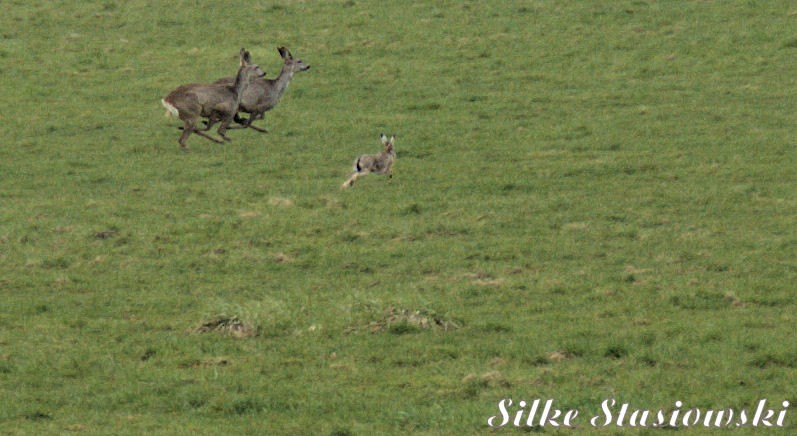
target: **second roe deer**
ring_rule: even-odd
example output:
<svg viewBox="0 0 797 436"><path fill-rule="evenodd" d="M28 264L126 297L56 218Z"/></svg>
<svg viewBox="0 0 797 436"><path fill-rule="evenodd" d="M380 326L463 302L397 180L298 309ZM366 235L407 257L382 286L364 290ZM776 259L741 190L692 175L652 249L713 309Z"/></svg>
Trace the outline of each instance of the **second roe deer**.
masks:
<svg viewBox="0 0 797 436"><path fill-rule="evenodd" d="M254 121L264 118L264 114L275 107L288 86L293 77L294 73L308 70L310 66L300 59L295 59L287 48L279 46L278 51L284 62L281 72L276 79L266 79L262 77L256 77L251 80L248 88L244 91L238 111L250 114L248 120L235 115L235 121L243 127L248 127L260 132L267 133L265 129L252 125ZM226 77L216 81L217 84L231 85L234 81L234 77Z"/></svg>
<svg viewBox="0 0 797 436"><path fill-rule="evenodd" d="M183 85L177 88L160 101L167 110L167 115L171 114L183 121L183 131L178 141L183 150L187 149L186 141L192 132L218 143L230 140L225 133L237 112L242 97L253 79L266 76L258 65L252 63L250 53L242 48L240 52L240 66L234 80L230 85L222 84L193 84ZM217 131L223 140L216 139L206 133L216 122L222 122ZM201 129L197 128L197 121L202 117L207 117L207 125Z"/></svg>

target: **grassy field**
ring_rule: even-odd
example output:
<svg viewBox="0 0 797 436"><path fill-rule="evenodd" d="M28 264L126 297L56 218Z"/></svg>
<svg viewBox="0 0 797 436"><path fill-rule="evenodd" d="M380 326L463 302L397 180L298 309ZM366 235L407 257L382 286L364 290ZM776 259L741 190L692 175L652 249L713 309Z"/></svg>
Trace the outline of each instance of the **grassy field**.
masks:
<svg viewBox="0 0 797 436"><path fill-rule="evenodd" d="M759 399L797 404L797 305L797 214L794 97L797 50L797 6L791 1L378 1L366 0L218 3L9 0L0 17L0 119L6 131L0 154L0 432L6 434L90 433L395 434L485 434L500 399L554 399L558 407L579 410L579 431L608 397L646 409L671 411L677 399L689 407L753 409ZM230 131L234 141L223 146L192 135L187 154L177 144L179 122L164 118L160 98L182 83L207 82L236 73L238 49L245 46L271 78L279 72L281 44L313 67L295 77L279 106L258 123L270 132ZM397 133L395 178L365 177L349 190L339 190L358 154L380 151L379 132ZM783 427L769 432L789 434L797 429L791 409Z"/></svg>

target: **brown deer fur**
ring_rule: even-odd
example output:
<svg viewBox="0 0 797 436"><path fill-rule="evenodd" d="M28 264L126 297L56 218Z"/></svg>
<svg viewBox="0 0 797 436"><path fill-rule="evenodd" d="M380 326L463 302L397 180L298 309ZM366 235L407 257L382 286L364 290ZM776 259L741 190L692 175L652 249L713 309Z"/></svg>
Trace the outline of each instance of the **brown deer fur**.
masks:
<svg viewBox="0 0 797 436"><path fill-rule="evenodd" d="M225 133L237 112L243 95L254 78L262 78L265 74L258 65L252 64L250 54L244 49L240 50L240 66L232 84L189 84L178 87L160 101L167 110L167 115L171 114L183 121L183 131L178 141L183 149L187 148L186 140L193 133L218 143L230 140ZM205 133L217 122L221 123L217 131L222 140L217 139ZM202 117L207 118L207 126L201 129L197 128L197 122Z"/></svg>
<svg viewBox="0 0 797 436"><path fill-rule="evenodd" d="M235 116L235 121L245 127L249 127L260 132L266 132L265 129L252 125L252 122L263 118L265 113L275 107L291 81L295 72L307 71L311 67L300 59L295 59L286 47L279 47L278 51L284 62L282 69L278 77L274 79L266 79L262 77L255 77L251 79L249 86L243 93L238 111L250 114L249 118L245 119ZM230 86L234 83L235 77L227 77L218 80L214 83Z"/></svg>

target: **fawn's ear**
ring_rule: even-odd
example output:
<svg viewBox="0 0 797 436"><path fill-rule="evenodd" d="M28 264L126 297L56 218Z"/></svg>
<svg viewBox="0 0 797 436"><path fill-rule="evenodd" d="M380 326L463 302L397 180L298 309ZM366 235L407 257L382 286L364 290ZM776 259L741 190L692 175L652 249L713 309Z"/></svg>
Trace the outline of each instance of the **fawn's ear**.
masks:
<svg viewBox="0 0 797 436"><path fill-rule="evenodd" d="M395 134L392 134L388 142L392 145L394 145L395 139Z"/></svg>
<svg viewBox="0 0 797 436"><path fill-rule="evenodd" d="M388 139L386 135L384 133L380 133L380 139L383 144L387 144L388 143Z"/></svg>
<svg viewBox="0 0 797 436"><path fill-rule="evenodd" d="M279 53L282 58L286 60L291 59L292 59L292 56L288 49L284 47L279 47L278 50Z"/></svg>

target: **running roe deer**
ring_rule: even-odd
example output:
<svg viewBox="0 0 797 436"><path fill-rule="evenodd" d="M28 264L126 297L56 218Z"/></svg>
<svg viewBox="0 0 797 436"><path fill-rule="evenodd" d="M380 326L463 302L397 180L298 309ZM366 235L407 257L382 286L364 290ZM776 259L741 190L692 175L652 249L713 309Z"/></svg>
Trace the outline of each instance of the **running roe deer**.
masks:
<svg viewBox="0 0 797 436"><path fill-rule="evenodd" d="M384 134L380 134L380 138L385 148L381 153L370 155L360 155L354 162L352 175L340 187L344 189L352 186L358 177L372 173L379 174L388 174L391 179L393 175L393 164L396 159L396 153L394 149L395 135L393 135L389 138Z"/></svg>
<svg viewBox="0 0 797 436"><path fill-rule="evenodd" d="M237 112L242 96L246 91L251 80L265 75L258 65L251 63L251 57L249 52L242 48L240 52L240 66L236 76L230 85L220 84L190 84L180 86L160 101L167 110L167 116L171 114L184 122L183 131L178 141L183 150L187 149L186 141L192 132L218 143L231 140L225 133ZM206 133L216 122L222 122L217 131L223 140L216 139ZM197 122L200 117L208 117L207 126L201 129L197 128Z"/></svg>
<svg viewBox="0 0 797 436"><path fill-rule="evenodd" d="M300 59L295 59L287 48L279 46L278 51L284 62L283 67L277 79L266 79L262 77L257 77L252 79L249 87L244 91L238 111L250 114L249 119L243 119L236 114L234 119L242 128L249 127L259 132L266 133L265 129L252 125L254 121L264 118L264 114L275 107L291 81L295 72L307 71L311 67ZM230 86L234 81L234 77L226 77L216 81L215 84L224 84Z"/></svg>

